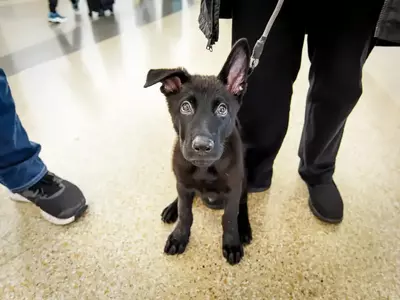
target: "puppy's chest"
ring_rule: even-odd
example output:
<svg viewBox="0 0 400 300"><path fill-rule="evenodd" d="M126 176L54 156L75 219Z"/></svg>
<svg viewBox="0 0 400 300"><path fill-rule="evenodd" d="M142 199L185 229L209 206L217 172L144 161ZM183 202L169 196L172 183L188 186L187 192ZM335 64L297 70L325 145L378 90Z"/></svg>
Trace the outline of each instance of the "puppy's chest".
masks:
<svg viewBox="0 0 400 300"><path fill-rule="evenodd" d="M190 187L201 193L205 194L210 193L218 193L216 194L225 193L229 193L230 189L228 181L229 181L229 174L225 173L219 172L212 168L205 169L197 168L188 176L184 180L188 187Z"/></svg>

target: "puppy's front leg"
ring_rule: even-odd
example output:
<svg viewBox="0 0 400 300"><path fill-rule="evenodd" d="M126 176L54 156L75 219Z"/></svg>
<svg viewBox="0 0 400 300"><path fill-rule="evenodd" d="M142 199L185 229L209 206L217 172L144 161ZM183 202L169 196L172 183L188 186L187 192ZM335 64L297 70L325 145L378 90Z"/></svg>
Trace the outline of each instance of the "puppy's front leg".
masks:
<svg viewBox="0 0 400 300"><path fill-rule="evenodd" d="M194 193L178 183L177 185L178 197L178 222L175 228L168 238L164 250L164 252L171 255L184 253L189 240L191 227L193 222L192 205L193 203Z"/></svg>
<svg viewBox="0 0 400 300"><path fill-rule="evenodd" d="M223 254L227 261L231 264L235 264L239 263L244 254L243 247L240 239L238 227L238 219L240 196L240 189L235 189L230 192L225 200L225 204L224 213L222 220L223 232Z"/></svg>
<svg viewBox="0 0 400 300"><path fill-rule="evenodd" d="M238 222L238 226L239 234L241 242L243 245L247 245L251 243L252 237L252 231L249 219L248 212L247 197L248 199L247 191L247 187L242 194L239 207Z"/></svg>

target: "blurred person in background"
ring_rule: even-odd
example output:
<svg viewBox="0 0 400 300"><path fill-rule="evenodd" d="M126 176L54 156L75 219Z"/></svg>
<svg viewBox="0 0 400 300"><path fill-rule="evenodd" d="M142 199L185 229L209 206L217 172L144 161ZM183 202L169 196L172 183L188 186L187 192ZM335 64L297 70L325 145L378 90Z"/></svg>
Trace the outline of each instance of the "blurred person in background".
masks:
<svg viewBox="0 0 400 300"><path fill-rule="evenodd" d="M49 8L48 21L52 23L62 23L68 20L67 19L67 18L63 16L62 16L57 12L58 0L49 0ZM79 12L79 0L71 0L71 3L74 11L77 13Z"/></svg>

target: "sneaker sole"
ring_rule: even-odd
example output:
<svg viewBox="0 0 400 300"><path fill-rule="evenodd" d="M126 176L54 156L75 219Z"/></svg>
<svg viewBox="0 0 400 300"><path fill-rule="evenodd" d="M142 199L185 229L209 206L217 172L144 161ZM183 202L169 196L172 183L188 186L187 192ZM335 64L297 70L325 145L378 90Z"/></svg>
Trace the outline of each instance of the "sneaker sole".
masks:
<svg viewBox="0 0 400 300"><path fill-rule="evenodd" d="M48 18L48 20L50 23L59 24L64 23L68 20L67 19L63 19L57 18L56 19Z"/></svg>
<svg viewBox="0 0 400 300"><path fill-rule="evenodd" d="M76 215L66 219L63 219L57 218L40 209L41 214L44 219L53 224L62 226L70 224L74 222L80 217L83 215L86 210L88 206L84 205L76 214ZM11 193L10 195L10 199L17 202L29 203L33 203L31 201L20 195L19 194Z"/></svg>
<svg viewBox="0 0 400 300"><path fill-rule="evenodd" d="M327 218L323 216L316 210L311 201L311 198L309 198L308 203L311 211L314 215L315 216L320 220L327 223L334 224L338 224L342 222L343 218L339 219L335 219Z"/></svg>

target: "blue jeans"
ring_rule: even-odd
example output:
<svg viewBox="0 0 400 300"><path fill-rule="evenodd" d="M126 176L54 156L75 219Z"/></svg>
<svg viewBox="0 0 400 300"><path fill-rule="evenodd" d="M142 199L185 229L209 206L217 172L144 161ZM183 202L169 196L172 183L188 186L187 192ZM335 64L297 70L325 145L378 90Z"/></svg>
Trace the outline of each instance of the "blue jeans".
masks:
<svg viewBox="0 0 400 300"><path fill-rule="evenodd" d="M0 67L0 183L13 192L19 192L28 188L40 181L47 172L47 168L39 157L39 153L41 149L40 145L29 141L28 135L23 127L15 110L15 103L4 71Z"/></svg>

